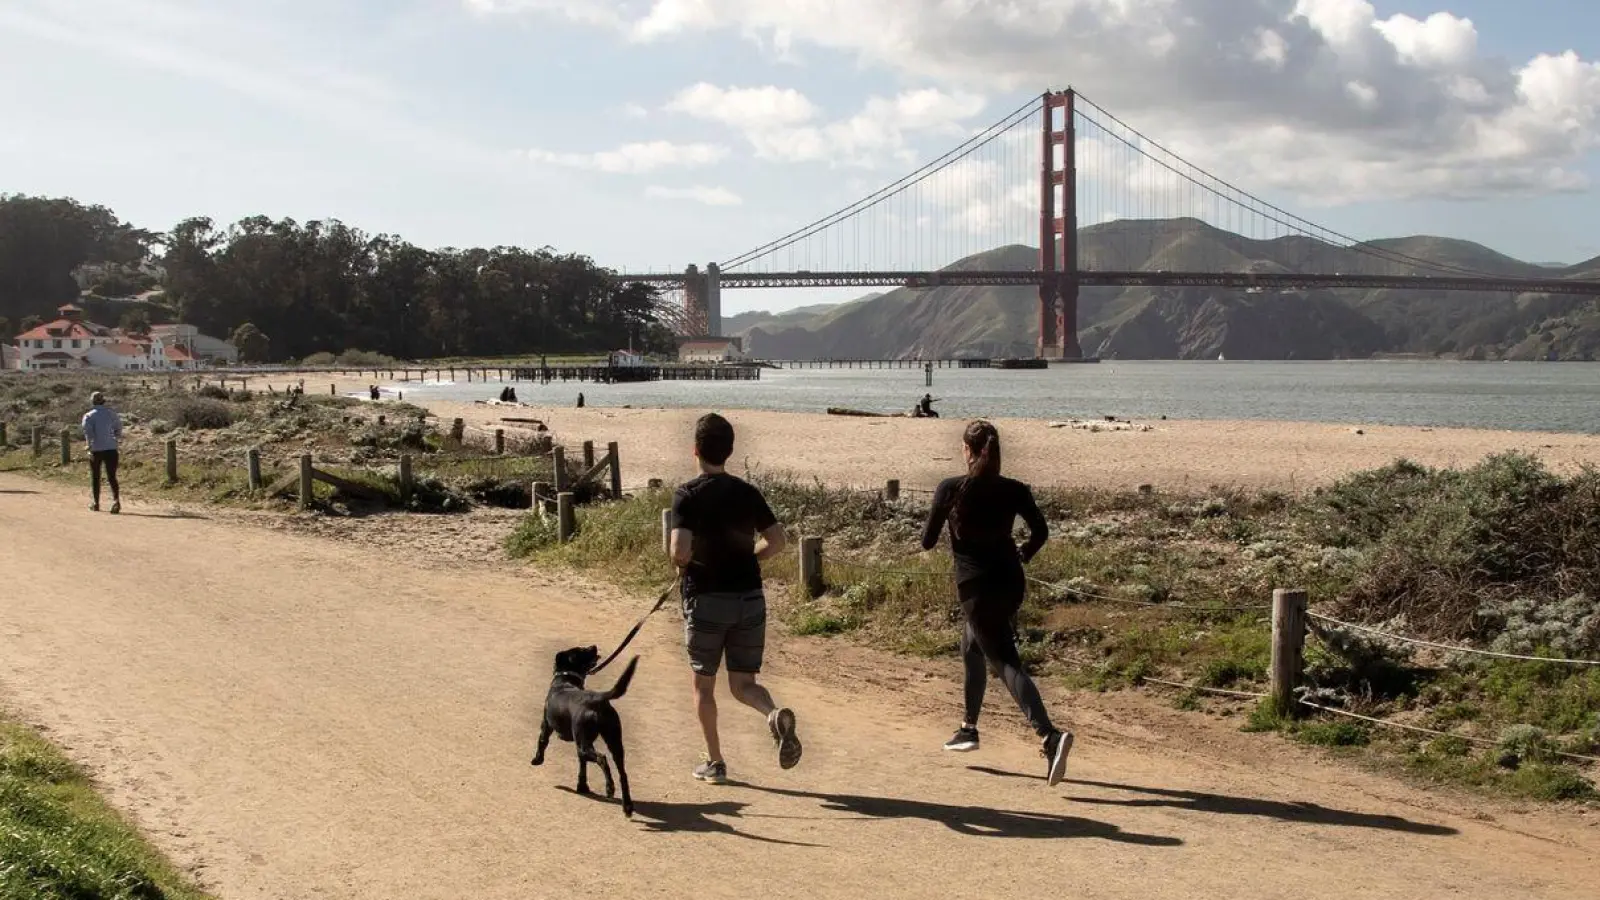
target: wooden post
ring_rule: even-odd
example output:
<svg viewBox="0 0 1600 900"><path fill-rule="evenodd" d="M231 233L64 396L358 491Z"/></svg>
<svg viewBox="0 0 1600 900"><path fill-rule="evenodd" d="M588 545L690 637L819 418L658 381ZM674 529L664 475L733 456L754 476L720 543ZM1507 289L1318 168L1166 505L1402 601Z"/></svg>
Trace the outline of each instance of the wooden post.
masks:
<svg viewBox="0 0 1600 900"><path fill-rule="evenodd" d="M575 513L573 504L574 496L571 492L562 492L557 494L558 540L563 543L570 541L574 535L576 530Z"/></svg>
<svg viewBox="0 0 1600 900"><path fill-rule="evenodd" d="M890 479L886 481L885 494L885 498L889 501L898 501L900 494L900 483L898 479Z"/></svg>
<svg viewBox="0 0 1600 900"><path fill-rule="evenodd" d="M925 385L929 387L933 386L933 367L931 363L927 363L925 370Z"/></svg>
<svg viewBox="0 0 1600 900"><path fill-rule="evenodd" d="M557 446L552 449L553 461L553 490L558 494L566 491L568 485L564 447Z"/></svg>
<svg viewBox="0 0 1600 900"><path fill-rule="evenodd" d="M532 506L542 516L548 516L553 510L551 499L553 495L552 485L547 482L534 481L531 488Z"/></svg>
<svg viewBox="0 0 1600 900"><path fill-rule="evenodd" d="M258 491L262 489L262 479L259 448L253 447L247 450L247 462L248 486L251 491Z"/></svg>
<svg viewBox="0 0 1600 900"><path fill-rule="evenodd" d="M494 434L494 451L496 455L503 455L505 451L505 433L503 429L495 429Z"/></svg>
<svg viewBox="0 0 1600 900"><path fill-rule="evenodd" d="M458 443L462 442L464 438L464 420L456 417L453 421L450 435L453 440Z"/></svg>
<svg viewBox="0 0 1600 900"><path fill-rule="evenodd" d="M1271 661L1270 666L1270 695L1276 712L1283 717L1293 717L1297 707L1294 692L1302 675L1307 597L1306 591L1278 589L1273 592Z"/></svg>
<svg viewBox="0 0 1600 900"><path fill-rule="evenodd" d="M408 454L402 454L399 461L399 489L402 502L410 502L414 489L412 462L412 457Z"/></svg>
<svg viewBox="0 0 1600 900"><path fill-rule="evenodd" d="M178 477L177 441L169 438L165 444L165 453L166 475L167 484L176 484Z"/></svg>
<svg viewBox="0 0 1600 900"><path fill-rule="evenodd" d="M617 442L609 442L607 446L608 451L611 491L613 498L620 498L622 494L622 480L620 470L620 459L619 446Z"/></svg>
<svg viewBox="0 0 1600 900"><path fill-rule="evenodd" d="M595 464L595 449L593 440L585 440L582 445L582 451L583 467L586 471L593 468Z"/></svg>
<svg viewBox="0 0 1600 900"><path fill-rule="evenodd" d="M3 450L9 446L7 423L3 422L0 422L0 450Z"/></svg>
<svg viewBox="0 0 1600 900"><path fill-rule="evenodd" d="M386 415L379 415L377 419L377 423L379 427L386 427Z"/></svg>
<svg viewBox="0 0 1600 900"><path fill-rule="evenodd" d="M662 549L664 554L670 554L670 546L671 518L672 512L670 508L662 508L660 517L661 521Z"/></svg>
<svg viewBox="0 0 1600 900"><path fill-rule="evenodd" d="M799 566L800 578L808 597L814 599L821 596L825 589L822 564L822 537L801 537L799 544Z"/></svg>
<svg viewBox="0 0 1600 900"><path fill-rule="evenodd" d="M312 505L314 487L312 457L310 453L300 455L299 501L301 509L310 509Z"/></svg>
<svg viewBox="0 0 1600 900"><path fill-rule="evenodd" d="M330 396L337 396L337 390L335 384L330 384Z"/></svg>
<svg viewBox="0 0 1600 900"><path fill-rule="evenodd" d="M31 435L32 451L35 457L42 455L44 427L36 425L32 427Z"/></svg>
<svg viewBox="0 0 1600 900"><path fill-rule="evenodd" d="M71 429L64 427L60 433L60 463L63 467L71 465Z"/></svg>

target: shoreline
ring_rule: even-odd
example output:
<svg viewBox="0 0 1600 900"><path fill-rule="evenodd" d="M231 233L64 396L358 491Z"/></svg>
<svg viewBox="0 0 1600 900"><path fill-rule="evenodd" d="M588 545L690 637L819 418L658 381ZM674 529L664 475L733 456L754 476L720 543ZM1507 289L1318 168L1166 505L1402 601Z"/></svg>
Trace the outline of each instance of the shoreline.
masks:
<svg viewBox="0 0 1600 900"><path fill-rule="evenodd" d="M1300 492L1330 483L1349 473L1381 467L1403 457L1432 467L1467 467L1494 453L1521 451L1537 455L1556 471L1570 471L1600 459L1600 435L1523 431L1244 420L1163 420L1134 422L1151 430L1098 431L1051 427L1048 419L994 418L1002 436L1006 473L1034 484L1134 489L1146 484L1166 490L1197 492L1219 486ZM898 479L907 490L930 490L944 477L960 474L962 419L856 418L799 412L729 409L738 439L729 470L785 473L842 487L881 488L887 479ZM641 484L648 478L683 480L698 472L690 451L694 421L706 409L597 407L493 406L420 397L406 400L444 419L461 418L471 427L512 431L525 426L499 421L505 416L543 420L556 440L575 450L584 440L619 443L625 485ZM306 377L308 394L332 384L341 395L364 392L370 379ZM281 387L298 381L301 375L251 381Z"/></svg>

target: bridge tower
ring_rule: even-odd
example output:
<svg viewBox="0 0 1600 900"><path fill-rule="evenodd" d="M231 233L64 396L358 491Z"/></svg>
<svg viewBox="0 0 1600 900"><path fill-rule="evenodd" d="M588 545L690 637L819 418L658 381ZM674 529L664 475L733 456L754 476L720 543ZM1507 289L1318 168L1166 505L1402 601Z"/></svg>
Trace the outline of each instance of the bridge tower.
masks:
<svg viewBox="0 0 1600 900"><path fill-rule="evenodd" d="M703 292L706 314L706 336L722 336L722 321L720 287L720 270L717 263L712 262L707 264L703 278Z"/></svg>
<svg viewBox="0 0 1600 900"><path fill-rule="evenodd" d="M1064 91L1044 93L1043 99L1040 242L1039 333L1038 355L1042 358L1079 359L1083 356L1077 337L1078 304L1080 285L1078 247L1076 164L1075 92L1069 88ZM1062 187L1060 216L1056 214L1056 186ZM1062 122L1060 130L1056 128L1057 110L1061 110ZM1061 147L1061 159L1058 167L1056 147Z"/></svg>
<svg viewBox="0 0 1600 900"><path fill-rule="evenodd" d="M693 337L707 336L709 327L707 288L706 280L701 274L696 265L691 264L686 267L684 278L684 331L686 336Z"/></svg>

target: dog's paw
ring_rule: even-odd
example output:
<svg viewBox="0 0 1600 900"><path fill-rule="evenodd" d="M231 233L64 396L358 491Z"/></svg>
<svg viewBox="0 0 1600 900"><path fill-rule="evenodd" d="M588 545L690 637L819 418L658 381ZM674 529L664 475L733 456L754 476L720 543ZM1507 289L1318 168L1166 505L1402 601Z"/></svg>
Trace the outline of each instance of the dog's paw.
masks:
<svg viewBox="0 0 1600 900"><path fill-rule="evenodd" d="M535 766L541 766L544 762L544 758L541 756L536 756L531 760L530 765Z"/></svg>
<svg viewBox="0 0 1600 900"><path fill-rule="evenodd" d="M631 800L625 800L623 804L623 810L625 817L632 818L634 814L634 806Z"/></svg>

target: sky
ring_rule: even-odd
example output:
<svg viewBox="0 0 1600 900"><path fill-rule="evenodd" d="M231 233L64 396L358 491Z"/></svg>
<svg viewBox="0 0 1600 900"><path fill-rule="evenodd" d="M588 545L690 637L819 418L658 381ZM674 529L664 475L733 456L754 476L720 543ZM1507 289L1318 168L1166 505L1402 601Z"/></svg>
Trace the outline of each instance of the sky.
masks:
<svg viewBox="0 0 1600 900"><path fill-rule="evenodd" d="M0 192L71 196L158 231L196 214L227 223L249 215L327 219L437 247L516 245L582 253L620 271L667 271L729 258L831 212L927 163L1045 90L1069 86L1202 169L1324 226L1362 238L1425 233L1472 239L1528 261L1575 262L1600 255L1600 4L1589 0L724 0L2 0L0 25ZM978 222L964 241L1025 239L1038 194L1014 156L990 155L1011 162L988 192L943 188L949 221ZM727 291L724 313L842 300L856 291ZM1131 173L1093 172L1119 198L1138 192ZM1120 199L1095 217L1136 214ZM958 175L982 176L977 157ZM1024 153L1038 141L1022 128ZM1006 215L985 218L985 201Z"/></svg>

